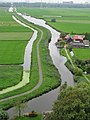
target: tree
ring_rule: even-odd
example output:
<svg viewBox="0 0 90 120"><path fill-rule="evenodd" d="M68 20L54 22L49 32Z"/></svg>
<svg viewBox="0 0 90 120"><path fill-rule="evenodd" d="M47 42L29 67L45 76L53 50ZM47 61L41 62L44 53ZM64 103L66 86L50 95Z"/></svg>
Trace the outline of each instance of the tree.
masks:
<svg viewBox="0 0 90 120"><path fill-rule="evenodd" d="M79 83L78 85L73 88L71 87L67 88L62 91L61 91L60 95L59 95L57 100L54 104L53 108L53 112L50 114L46 115L46 119L44 120L90 120L90 84L84 83Z"/></svg>
<svg viewBox="0 0 90 120"><path fill-rule="evenodd" d="M60 47L64 48L65 44L65 41L60 41Z"/></svg>
<svg viewBox="0 0 90 120"><path fill-rule="evenodd" d="M73 71L75 75L80 76L82 75L83 71L83 70L77 67L75 67Z"/></svg>
<svg viewBox="0 0 90 120"><path fill-rule="evenodd" d="M8 114L6 114L8 113L2 110L0 110L0 120L8 120L9 118Z"/></svg>
<svg viewBox="0 0 90 120"><path fill-rule="evenodd" d="M17 100L15 104L13 105L15 106L18 113L18 116L21 117L21 114L23 110L26 106L27 105L20 100Z"/></svg>

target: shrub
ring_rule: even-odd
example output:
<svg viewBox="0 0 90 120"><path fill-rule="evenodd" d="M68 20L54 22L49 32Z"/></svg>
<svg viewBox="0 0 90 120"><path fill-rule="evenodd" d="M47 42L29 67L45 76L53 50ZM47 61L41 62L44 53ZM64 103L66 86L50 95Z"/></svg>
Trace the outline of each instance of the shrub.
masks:
<svg viewBox="0 0 90 120"><path fill-rule="evenodd" d="M37 115L37 112L33 111L32 112L24 114L25 117L37 117L38 113Z"/></svg>
<svg viewBox="0 0 90 120"><path fill-rule="evenodd" d="M83 71L79 68L77 67L75 67L73 72L74 72L75 75L80 76L81 76Z"/></svg>
<svg viewBox="0 0 90 120"><path fill-rule="evenodd" d="M67 34L68 33L62 32L61 32L60 36L63 40L64 38Z"/></svg>
<svg viewBox="0 0 90 120"><path fill-rule="evenodd" d="M8 120L9 118L8 114L6 114L8 113L2 110L0 110L0 120Z"/></svg>
<svg viewBox="0 0 90 120"><path fill-rule="evenodd" d="M85 81L85 78L82 76L74 76L74 81L79 83L80 82Z"/></svg>
<svg viewBox="0 0 90 120"><path fill-rule="evenodd" d="M56 19L51 19L51 22L56 22Z"/></svg>
<svg viewBox="0 0 90 120"><path fill-rule="evenodd" d="M34 111L32 111L29 115L29 117L37 117L38 114Z"/></svg>
<svg viewBox="0 0 90 120"><path fill-rule="evenodd" d="M64 41L60 41L60 47L62 47L63 48L65 44L65 42Z"/></svg>

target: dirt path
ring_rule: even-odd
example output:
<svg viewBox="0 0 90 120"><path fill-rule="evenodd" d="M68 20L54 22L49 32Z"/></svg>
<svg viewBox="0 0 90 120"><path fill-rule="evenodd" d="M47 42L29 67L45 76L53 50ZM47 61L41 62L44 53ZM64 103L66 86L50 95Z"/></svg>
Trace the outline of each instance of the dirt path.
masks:
<svg viewBox="0 0 90 120"><path fill-rule="evenodd" d="M39 88L42 83L43 79L42 71L40 59L40 54L39 45L42 39L43 35L43 31L42 31L39 29L37 29L41 32L41 36L37 44L37 55L38 61L39 75L39 81L37 85L31 90L24 93L23 93L13 96L3 99L0 100L0 102L1 102L12 99L18 97L28 94ZM26 76L27 76L27 75L26 74ZM29 79L29 76L28 77Z"/></svg>

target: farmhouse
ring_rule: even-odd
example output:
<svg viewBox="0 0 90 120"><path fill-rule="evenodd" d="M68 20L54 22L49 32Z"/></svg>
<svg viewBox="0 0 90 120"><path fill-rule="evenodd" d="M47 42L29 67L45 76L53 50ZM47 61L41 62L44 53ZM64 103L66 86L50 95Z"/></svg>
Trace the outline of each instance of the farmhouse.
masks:
<svg viewBox="0 0 90 120"><path fill-rule="evenodd" d="M64 38L65 41L69 41L68 40L76 42L83 42L84 38L85 40L85 35L73 35L75 36L66 35Z"/></svg>
<svg viewBox="0 0 90 120"><path fill-rule="evenodd" d="M83 40L85 39L85 35L74 35L73 37L69 35L66 35L64 38L65 41L74 47L80 47L78 48L84 47L82 48L87 47L89 47L90 45L89 44L89 40Z"/></svg>
<svg viewBox="0 0 90 120"><path fill-rule="evenodd" d="M70 38L70 37L71 36L67 35L63 38L66 40Z"/></svg>
<svg viewBox="0 0 90 120"><path fill-rule="evenodd" d="M64 38L64 40L68 43L73 42L73 38L69 35L66 35Z"/></svg>
<svg viewBox="0 0 90 120"><path fill-rule="evenodd" d="M75 35L74 37L73 35L73 40L79 42L83 42L83 41L85 37L84 35Z"/></svg>

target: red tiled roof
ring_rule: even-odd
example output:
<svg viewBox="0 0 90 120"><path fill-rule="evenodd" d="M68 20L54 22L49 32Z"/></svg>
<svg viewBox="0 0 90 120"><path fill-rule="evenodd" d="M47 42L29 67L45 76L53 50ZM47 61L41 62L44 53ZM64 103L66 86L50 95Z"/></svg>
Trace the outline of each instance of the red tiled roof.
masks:
<svg viewBox="0 0 90 120"><path fill-rule="evenodd" d="M83 36L77 35L76 35L72 38L75 40L83 40Z"/></svg>

